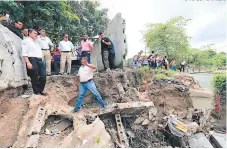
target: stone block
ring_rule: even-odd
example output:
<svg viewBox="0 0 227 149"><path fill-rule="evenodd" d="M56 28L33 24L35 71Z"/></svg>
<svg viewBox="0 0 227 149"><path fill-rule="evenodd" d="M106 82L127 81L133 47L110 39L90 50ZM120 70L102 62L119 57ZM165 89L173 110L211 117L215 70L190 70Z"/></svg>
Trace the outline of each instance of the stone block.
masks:
<svg viewBox="0 0 227 149"><path fill-rule="evenodd" d="M191 148L213 148L213 147L207 138L204 134L205 133L197 133L193 135L188 138L189 146Z"/></svg>
<svg viewBox="0 0 227 149"><path fill-rule="evenodd" d="M227 138L226 134L217 133L212 131L209 132L211 136L210 139L213 144L216 144L214 145L218 148L227 148Z"/></svg>

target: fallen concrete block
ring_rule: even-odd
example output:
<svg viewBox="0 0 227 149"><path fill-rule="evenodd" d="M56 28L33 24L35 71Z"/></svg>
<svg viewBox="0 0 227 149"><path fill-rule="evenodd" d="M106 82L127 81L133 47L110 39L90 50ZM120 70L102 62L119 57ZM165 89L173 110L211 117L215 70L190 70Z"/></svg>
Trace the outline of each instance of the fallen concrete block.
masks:
<svg viewBox="0 0 227 149"><path fill-rule="evenodd" d="M151 122L147 119L145 119L142 124L143 126L146 125L147 125Z"/></svg>
<svg viewBox="0 0 227 149"><path fill-rule="evenodd" d="M46 110L43 108L45 107L39 106L37 110L36 115L33 119L30 130L29 130L28 134L29 136L35 134L39 134L41 130L42 126L44 126L45 122L45 116Z"/></svg>
<svg viewBox="0 0 227 149"><path fill-rule="evenodd" d="M207 138L204 134L205 133L197 133L189 137L188 138L189 147L192 148L213 148L213 147Z"/></svg>
<svg viewBox="0 0 227 149"><path fill-rule="evenodd" d="M123 117L128 117L137 115L141 112L145 110L149 110L152 107L154 107L154 103L152 102L129 102L125 103L115 103L111 105L106 109L101 111L98 115L100 116L104 116L104 117L109 115L112 114L110 115L120 114L122 118Z"/></svg>
<svg viewBox="0 0 227 149"><path fill-rule="evenodd" d="M217 133L212 131L209 132L211 136L210 139L213 144L216 144L214 145L218 148L227 148L227 144L226 141L227 143L227 138L226 134Z"/></svg>
<svg viewBox="0 0 227 149"><path fill-rule="evenodd" d="M107 132L105 128L104 123L98 118L96 118L95 121L92 122L92 124L86 125L84 125L75 130L71 133L59 143L61 144L55 147L62 148L108 148L111 140L110 136Z"/></svg>
<svg viewBox="0 0 227 149"><path fill-rule="evenodd" d="M134 122L134 124L141 124L144 120L144 118L142 117L138 117Z"/></svg>
<svg viewBox="0 0 227 149"><path fill-rule="evenodd" d="M149 111L149 120L150 120L154 119L152 118L157 115L157 108L156 107L152 107Z"/></svg>

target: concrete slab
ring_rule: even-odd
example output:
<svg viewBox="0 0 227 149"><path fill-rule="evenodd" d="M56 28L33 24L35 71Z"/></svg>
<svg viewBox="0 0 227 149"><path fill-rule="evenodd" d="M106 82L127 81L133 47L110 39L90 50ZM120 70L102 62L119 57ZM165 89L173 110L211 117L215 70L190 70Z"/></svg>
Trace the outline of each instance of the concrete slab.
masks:
<svg viewBox="0 0 227 149"><path fill-rule="evenodd" d="M213 144L216 144L214 145L218 148L227 148L227 138L226 134L217 133L213 131L211 131L209 132L211 136L210 139Z"/></svg>
<svg viewBox="0 0 227 149"><path fill-rule="evenodd" d="M45 122L45 116L46 110L43 106L39 106L37 110L36 115L33 119L30 130L29 129L28 134L29 136L35 134L39 134L41 130L42 126L44 126Z"/></svg>
<svg viewBox="0 0 227 149"><path fill-rule="evenodd" d="M204 134L205 133L197 133L193 135L188 138L189 146L191 148L213 148L213 147L209 141Z"/></svg>
<svg viewBox="0 0 227 149"><path fill-rule="evenodd" d="M107 116L111 114L112 115L119 114L122 116L120 117L125 117L134 116L145 110L149 110L152 107L154 107L154 103L152 102L128 102L126 103L115 103L111 105L106 109L102 111L97 115L102 116Z"/></svg>

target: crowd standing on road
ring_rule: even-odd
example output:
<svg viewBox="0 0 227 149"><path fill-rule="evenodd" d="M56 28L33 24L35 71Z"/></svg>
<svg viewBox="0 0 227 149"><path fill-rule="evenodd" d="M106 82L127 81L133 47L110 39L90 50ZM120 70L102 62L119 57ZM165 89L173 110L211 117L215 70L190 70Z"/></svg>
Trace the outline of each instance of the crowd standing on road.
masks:
<svg viewBox="0 0 227 149"><path fill-rule="evenodd" d="M132 60L133 66L134 69L142 67L147 66L152 69L163 68L167 70L170 68L171 70L176 71L177 69L177 63L175 59L172 60L170 64L166 55L164 58L160 55L156 54L155 53L153 50L149 56L142 56L143 52L142 49L139 53L134 56ZM185 71L186 59L184 59L180 64L180 71L183 72Z"/></svg>

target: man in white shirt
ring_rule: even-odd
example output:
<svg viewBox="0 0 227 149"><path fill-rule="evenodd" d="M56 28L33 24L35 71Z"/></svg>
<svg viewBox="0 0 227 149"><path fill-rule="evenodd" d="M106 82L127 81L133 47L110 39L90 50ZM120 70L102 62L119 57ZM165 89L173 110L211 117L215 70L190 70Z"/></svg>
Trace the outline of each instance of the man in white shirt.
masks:
<svg viewBox="0 0 227 149"><path fill-rule="evenodd" d="M184 59L181 63L180 73L181 72L183 71L184 73L185 69L186 59Z"/></svg>
<svg viewBox="0 0 227 149"><path fill-rule="evenodd" d="M80 82L79 93L75 107L72 111L74 113L79 111L83 101L86 94L86 91L89 90L95 97L98 103L104 108L106 108L106 105L98 91L95 84L93 80L93 72L95 71L96 67L96 66L92 64L88 64L88 61L86 56L83 56L81 60L82 66L79 68L78 75L80 78Z"/></svg>
<svg viewBox="0 0 227 149"><path fill-rule="evenodd" d="M70 74L71 72L71 62L72 52L74 52L74 47L71 41L68 40L69 37L68 34L64 34L64 39L59 43L59 47L58 48L61 52L60 68L60 74L62 75L64 73L65 69L65 64L67 60L68 69L67 70L67 74Z"/></svg>
<svg viewBox="0 0 227 149"><path fill-rule="evenodd" d="M42 53L41 48L36 39L37 39L37 31L33 29L28 29L29 37L22 41L22 56L23 56L26 63L28 77L29 75L31 79L31 82L34 94L40 95L39 94L46 96L47 94L43 92L46 82L46 70L45 64L42 60Z"/></svg>
<svg viewBox="0 0 227 149"><path fill-rule="evenodd" d="M54 47L53 49L53 44L49 37L48 38L45 34L45 30L41 28L39 31L40 33L40 35L39 35L37 40L40 45L40 46L42 50L42 52L43 58L46 64L46 68L47 76L50 76L51 74L51 55L50 50L53 51ZM50 48L51 46L51 50Z"/></svg>

